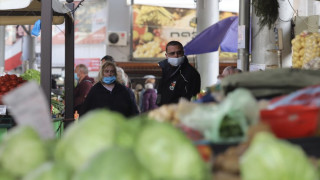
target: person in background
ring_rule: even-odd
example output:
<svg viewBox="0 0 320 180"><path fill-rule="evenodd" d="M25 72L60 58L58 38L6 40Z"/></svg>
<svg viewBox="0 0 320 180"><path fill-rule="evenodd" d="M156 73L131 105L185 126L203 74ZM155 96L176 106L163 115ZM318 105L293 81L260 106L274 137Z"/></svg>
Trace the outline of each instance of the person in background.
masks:
<svg viewBox="0 0 320 180"><path fill-rule="evenodd" d="M136 85L134 91L134 92L136 103L140 112L141 112L142 109L141 108L140 104L142 104L141 99L142 101L142 96L141 92L144 91L143 85L139 83L137 84Z"/></svg>
<svg viewBox="0 0 320 180"><path fill-rule="evenodd" d="M148 78L145 80L144 86L146 86L146 84L151 83L153 86L153 88L157 94L157 90L155 88L155 80L156 82L155 76L151 75L147 75L149 76L144 76ZM139 106L142 111L144 109L143 105L144 107L144 105L143 101L144 103L143 97L144 99L144 94L146 90L145 87L140 93L140 102Z"/></svg>
<svg viewBox="0 0 320 180"><path fill-rule="evenodd" d="M166 46L166 59L159 62L159 66L161 67L162 71L162 75L161 79L159 83L157 104L160 106L164 104L177 103L181 97L183 97L189 100L200 92L200 88L201 82L200 75L194 67L190 65L186 56L184 56L184 52L183 47L181 43L177 41L170 41Z"/></svg>
<svg viewBox="0 0 320 180"><path fill-rule="evenodd" d="M81 108L82 104L83 104L86 97L94 83L94 79L88 76L88 69L85 64L80 64L76 66L75 71L75 78L78 79L78 82L74 90L74 111L79 111Z"/></svg>
<svg viewBox="0 0 320 180"><path fill-rule="evenodd" d="M144 92L142 100L143 106L142 112L146 112L150 110L156 109L158 106L156 105L157 95L156 90L154 88L154 83L150 82L147 82L145 85L145 92Z"/></svg>
<svg viewBox="0 0 320 180"><path fill-rule="evenodd" d="M114 62L114 58L112 56L108 55L107 55L102 58L101 59L101 64L105 63L107 61Z"/></svg>
<svg viewBox="0 0 320 180"><path fill-rule="evenodd" d="M51 89L57 89L58 88L57 83L58 82L54 79L51 79L52 83L51 81Z"/></svg>
<svg viewBox="0 0 320 180"><path fill-rule="evenodd" d="M128 77L125 73L123 69L123 68L116 66L117 76L117 81L121 84L127 87L128 87Z"/></svg>
<svg viewBox="0 0 320 180"><path fill-rule="evenodd" d="M138 114L137 109L136 103L132 99L127 87L121 84L117 80L117 75L116 66L113 62L107 61L101 66L99 73L99 78L98 76L99 81L92 87L86 98L82 108L80 112L79 111L80 116L81 116L91 110L103 108L118 112L122 114L127 117L129 117Z"/></svg>
<svg viewBox="0 0 320 180"><path fill-rule="evenodd" d="M230 66L226 66L228 67L225 67L221 75L220 75L217 77L221 79L223 78L230 75L239 73L243 72L241 70L236 68L237 67Z"/></svg>
<svg viewBox="0 0 320 180"><path fill-rule="evenodd" d="M129 86L129 79L125 72L124 71L121 67L116 66L117 76L117 81L121 84L125 86L130 95L131 100L136 104L136 99L134 93L130 87ZM139 113L139 110L137 105L136 108L133 110L137 113Z"/></svg>

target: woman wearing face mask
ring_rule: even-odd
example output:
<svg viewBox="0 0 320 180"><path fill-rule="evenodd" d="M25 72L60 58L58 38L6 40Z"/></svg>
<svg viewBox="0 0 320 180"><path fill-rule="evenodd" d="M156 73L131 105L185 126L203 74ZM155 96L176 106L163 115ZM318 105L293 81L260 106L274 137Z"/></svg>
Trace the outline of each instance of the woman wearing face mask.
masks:
<svg viewBox="0 0 320 180"><path fill-rule="evenodd" d="M186 56L184 56L184 52L183 47L181 43L177 41L172 41L167 44L166 49L166 59L159 62L159 66L161 67L162 71L162 77L159 84L158 89L158 95L157 104L160 105L173 103L177 103L181 97L183 97L189 100L194 96L200 91L200 75L194 67L190 65Z"/></svg>
<svg viewBox="0 0 320 180"><path fill-rule="evenodd" d="M81 111L79 112L80 116L91 110L95 109L104 108L114 111L116 111L122 114L127 117L137 114L137 108L136 103L131 100L129 92L125 86L117 82L116 79L117 75L116 66L113 62L105 62L100 69L98 78L99 82L96 83L91 89L86 98Z"/></svg>

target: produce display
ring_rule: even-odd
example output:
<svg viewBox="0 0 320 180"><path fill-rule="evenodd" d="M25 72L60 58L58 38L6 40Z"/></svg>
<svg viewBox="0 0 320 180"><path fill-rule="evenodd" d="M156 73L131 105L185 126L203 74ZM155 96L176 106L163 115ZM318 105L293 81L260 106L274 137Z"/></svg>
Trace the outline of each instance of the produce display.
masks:
<svg viewBox="0 0 320 180"><path fill-rule="evenodd" d="M23 79L28 81L29 80L34 80L40 84L40 79L41 75L39 71L34 69L27 69L25 73L21 74L21 76Z"/></svg>
<svg viewBox="0 0 320 180"><path fill-rule="evenodd" d="M55 115L59 115L63 114L65 106L62 102L57 99L53 98L51 100L52 110L52 114Z"/></svg>
<svg viewBox="0 0 320 180"><path fill-rule="evenodd" d="M295 37L292 41L292 64L294 68L301 68L310 61L314 59L315 58L320 56L320 34L318 33L311 33L304 31Z"/></svg>
<svg viewBox="0 0 320 180"><path fill-rule="evenodd" d="M11 90L15 88L26 81L22 77L18 77L14 74L7 74L3 76L0 76L0 103L2 104L1 100L3 95L10 91Z"/></svg>
<svg viewBox="0 0 320 180"><path fill-rule="evenodd" d="M175 179L210 180L212 179L210 170L203 160L193 143L181 133L178 129L167 123L160 123L143 116L139 116L128 119L117 113L104 110L96 110L88 113L80 118L78 122L72 125L66 129L61 139L51 139L47 140L41 139L34 129L26 126L16 126L3 137L3 141L0 145L0 179L39 180L102 180L106 179L129 180L148 180Z"/></svg>

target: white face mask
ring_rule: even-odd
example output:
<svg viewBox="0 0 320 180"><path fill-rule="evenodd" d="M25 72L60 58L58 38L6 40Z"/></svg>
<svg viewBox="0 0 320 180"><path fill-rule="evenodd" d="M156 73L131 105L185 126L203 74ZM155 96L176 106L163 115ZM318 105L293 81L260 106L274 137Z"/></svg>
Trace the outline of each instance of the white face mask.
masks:
<svg viewBox="0 0 320 180"><path fill-rule="evenodd" d="M181 65L184 61L184 56L176 58L168 58L168 63L169 63L173 66L177 66Z"/></svg>

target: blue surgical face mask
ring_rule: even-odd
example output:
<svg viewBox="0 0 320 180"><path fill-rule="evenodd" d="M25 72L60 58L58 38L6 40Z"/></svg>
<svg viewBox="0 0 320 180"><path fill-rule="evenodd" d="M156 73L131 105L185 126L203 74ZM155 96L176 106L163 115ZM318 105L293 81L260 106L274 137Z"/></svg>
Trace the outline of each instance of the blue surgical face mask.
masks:
<svg viewBox="0 0 320 180"><path fill-rule="evenodd" d="M116 78L116 76L112 76L110 77L104 77L102 80L103 82L107 84L111 84L115 82Z"/></svg>
<svg viewBox="0 0 320 180"><path fill-rule="evenodd" d="M74 79L78 81L79 80L79 76L78 78L77 73L74 73Z"/></svg>
<svg viewBox="0 0 320 180"><path fill-rule="evenodd" d="M184 61L184 56L176 58L168 58L168 63L169 63L173 66L177 66L181 65Z"/></svg>

